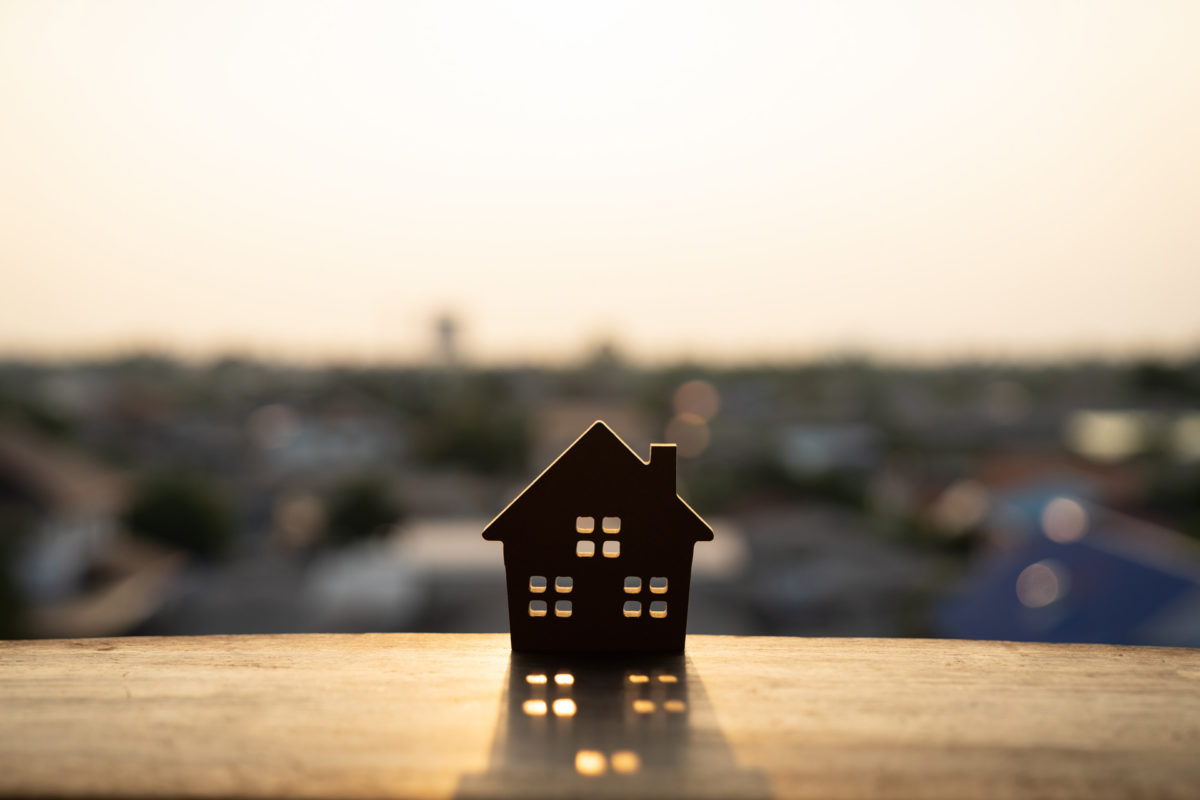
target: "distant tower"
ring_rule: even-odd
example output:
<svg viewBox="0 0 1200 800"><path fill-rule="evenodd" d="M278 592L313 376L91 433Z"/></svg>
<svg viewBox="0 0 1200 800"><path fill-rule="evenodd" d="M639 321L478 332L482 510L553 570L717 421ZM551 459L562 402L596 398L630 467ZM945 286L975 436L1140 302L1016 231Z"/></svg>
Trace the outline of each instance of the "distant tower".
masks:
<svg viewBox="0 0 1200 800"><path fill-rule="evenodd" d="M435 325L437 348L437 363L444 368L451 369L459 367L458 336L458 322L448 313L437 318Z"/></svg>

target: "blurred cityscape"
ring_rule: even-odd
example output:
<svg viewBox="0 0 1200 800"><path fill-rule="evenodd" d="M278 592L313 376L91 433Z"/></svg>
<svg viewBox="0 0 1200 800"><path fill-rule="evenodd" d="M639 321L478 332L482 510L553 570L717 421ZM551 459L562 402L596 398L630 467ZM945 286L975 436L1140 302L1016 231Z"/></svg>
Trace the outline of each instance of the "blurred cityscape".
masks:
<svg viewBox="0 0 1200 800"><path fill-rule="evenodd" d="M454 322L441 321L438 357L424 366L315 368L233 359L199 364L150 355L73 363L10 361L0 364L0 634L8 638L320 631L503 631L507 629L501 548L479 538L486 523L593 420L603 419L645 458L652 440L679 443L680 494L714 525L716 540L697 546L689 631L696 633L937 637L1200 646L1200 360L904 367L849 358L791 365L635 365L608 345L571 367L471 367L457 353Z"/></svg>

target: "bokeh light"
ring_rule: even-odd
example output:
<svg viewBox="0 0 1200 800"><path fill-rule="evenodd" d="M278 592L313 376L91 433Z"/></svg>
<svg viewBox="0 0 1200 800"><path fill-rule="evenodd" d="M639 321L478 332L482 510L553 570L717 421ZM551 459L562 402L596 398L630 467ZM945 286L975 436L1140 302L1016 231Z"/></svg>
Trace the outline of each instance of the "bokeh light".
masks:
<svg viewBox="0 0 1200 800"><path fill-rule="evenodd" d="M1085 457L1102 462L1117 462L1131 457L1145 445L1150 421L1145 414L1136 412L1083 410L1075 413L1069 419L1067 430L1067 441L1070 447Z"/></svg>
<svg viewBox="0 0 1200 800"><path fill-rule="evenodd" d="M692 413L685 413L674 416L668 424L666 431L667 441L676 443L678 455L682 458L693 458L703 453L710 443L710 431L704 419Z"/></svg>
<svg viewBox="0 0 1200 800"><path fill-rule="evenodd" d="M717 390L710 381L697 379L688 381L680 385L674 393L673 402L675 413L679 415L690 414L704 422L710 421L718 412L720 405L720 398Z"/></svg>
<svg viewBox="0 0 1200 800"><path fill-rule="evenodd" d="M951 533L962 533L982 523L986 516L990 507L990 496L986 488L976 480L961 480L948 487L939 498L933 508L933 516L938 525Z"/></svg>
<svg viewBox="0 0 1200 800"><path fill-rule="evenodd" d="M1079 502L1067 497L1058 497L1048 503L1041 514L1041 525L1046 536L1053 541L1064 544L1077 541L1086 534L1089 522L1087 511Z"/></svg>
<svg viewBox="0 0 1200 800"><path fill-rule="evenodd" d="M1179 460L1186 462L1193 462L1200 461L1200 413L1191 413L1183 415L1175 421L1172 431L1172 446Z"/></svg>
<svg viewBox="0 0 1200 800"><path fill-rule="evenodd" d="M1016 582L1016 594L1022 605L1032 609L1045 607L1061 599L1068 591L1068 574L1064 566L1053 560L1048 559L1029 565L1019 575Z"/></svg>

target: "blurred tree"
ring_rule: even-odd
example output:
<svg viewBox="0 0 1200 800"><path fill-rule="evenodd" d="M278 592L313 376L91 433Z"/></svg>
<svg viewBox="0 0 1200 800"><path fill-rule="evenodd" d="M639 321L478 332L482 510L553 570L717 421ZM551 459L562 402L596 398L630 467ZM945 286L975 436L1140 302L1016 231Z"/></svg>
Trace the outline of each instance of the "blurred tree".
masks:
<svg viewBox="0 0 1200 800"><path fill-rule="evenodd" d="M384 534L403 517L401 508L392 495L383 479L373 476L360 476L336 485L329 494L327 503L328 511L326 529L326 540L333 544L344 544Z"/></svg>
<svg viewBox="0 0 1200 800"><path fill-rule="evenodd" d="M1168 399L1183 400L1190 400L1200 396L1200 388L1187 368L1163 361L1143 360L1134 364L1129 371L1129 381L1135 391L1139 393Z"/></svg>
<svg viewBox="0 0 1200 800"><path fill-rule="evenodd" d="M138 487L123 517L124 524L136 535L151 541L204 558L217 558L226 554L232 542L234 529L232 514L227 501L220 489L202 476L182 473L167 473L152 476Z"/></svg>
<svg viewBox="0 0 1200 800"><path fill-rule="evenodd" d="M525 470L531 442L530 423L527 411L517 397L510 382L498 373L481 372L460 376L458 385L443 385L440 393L432 396L433 401L423 419L416 449L417 459L428 466L457 468L483 475L517 474Z"/></svg>
<svg viewBox="0 0 1200 800"><path fill-rule="evenodd" d="M1180 465L1163 463L1158 468L1153 470L1145 502L1146 509L1157 519L1180 530L1195 539L1200 540L1200 466L1185 467Z"/></svg>
<svg viewBox="0 0 1200 800"><path fill-rule="evenodd" d="M24 427L28 427L53 438L67 438L75 433L74 422L64 414L33 396L5 388L0 388L0 420L10 420Z"/></svg>
<svg viewBox="0 0 1200 800"><path fill-rule="evenodd" d="M20 510L0 503L0 639L22 638L27 635L24 599L18 587L17 572L20 551L27 538L32 520Z"/></svg>

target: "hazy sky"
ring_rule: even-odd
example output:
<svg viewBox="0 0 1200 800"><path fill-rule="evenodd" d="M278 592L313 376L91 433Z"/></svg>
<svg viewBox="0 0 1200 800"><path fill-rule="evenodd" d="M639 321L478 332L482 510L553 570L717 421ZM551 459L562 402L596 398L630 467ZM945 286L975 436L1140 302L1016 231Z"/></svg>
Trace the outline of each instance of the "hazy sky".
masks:
<svg viewBox="0 0 1200 800"><path fill-rule="evenodd" d="M0 352L92 353L143 346L198 355L230 350L304 358L410 358L430 350L431 318L445 308L462 317L470 354L481 360L569 357L606 338L639 356L795 356L847 348L900 356L1023 355L1200 348L1200 2L788 2L784 3L512 2L69 3L0 2Z"/></svg>

